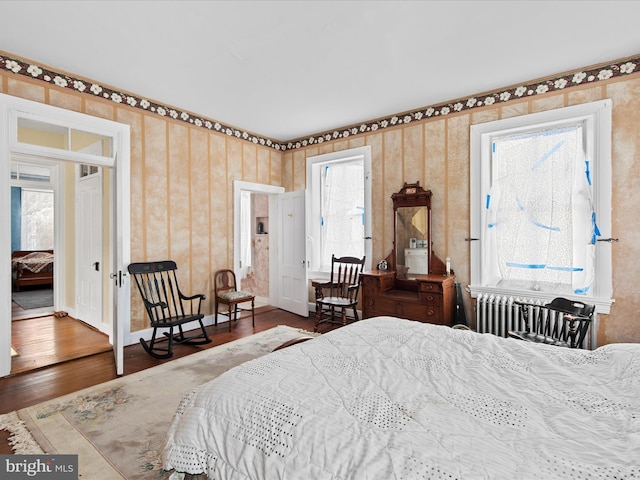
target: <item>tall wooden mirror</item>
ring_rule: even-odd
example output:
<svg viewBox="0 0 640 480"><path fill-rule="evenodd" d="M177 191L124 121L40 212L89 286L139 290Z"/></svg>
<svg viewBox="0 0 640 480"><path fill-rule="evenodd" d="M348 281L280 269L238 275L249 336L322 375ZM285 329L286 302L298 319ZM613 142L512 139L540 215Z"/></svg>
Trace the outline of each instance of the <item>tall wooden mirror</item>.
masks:
<svg viewBox="0 0 640 480"><path fill-rule="evenodd" d="M433 252L431 233L432 216L431 207L431 191L424 188L417 182L412 184L405 183L398 193L392 195L394 213L394 249L391 256L392 266L398 280L411 280L421 275L445 273L445 265Z"/></svg>

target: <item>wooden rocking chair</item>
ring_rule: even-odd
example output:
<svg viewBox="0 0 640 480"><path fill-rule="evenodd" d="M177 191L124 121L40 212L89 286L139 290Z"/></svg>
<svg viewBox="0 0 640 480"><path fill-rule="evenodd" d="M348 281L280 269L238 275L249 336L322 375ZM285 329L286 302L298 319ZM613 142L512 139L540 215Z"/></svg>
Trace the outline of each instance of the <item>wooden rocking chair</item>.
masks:
<svg viewBox="0 0 640 480"><path fill-rule="evenodd" d="M140 293L153 330L152 338L149 343L140 337L140 343L148 354L159 359L168 358L173 355L173 345L185 343L194 344L203 344L212 342L208 336L203 323L204 315L201 311L201 302L205 299L205 295L201 294L186 296L179 289L176 274L177 264L172 261L161 261L157 262L145 262L133 263L128 266L128 271L133 277ZM195 321L199 321L201 333L187 337L183 330L183 325ZM158 329L168 329L168 332L163 332L164 337L157 338ZM178 332L174 334L174 327L178 327ZM166 342L166 347L160 346L163 342Z"/></svg>

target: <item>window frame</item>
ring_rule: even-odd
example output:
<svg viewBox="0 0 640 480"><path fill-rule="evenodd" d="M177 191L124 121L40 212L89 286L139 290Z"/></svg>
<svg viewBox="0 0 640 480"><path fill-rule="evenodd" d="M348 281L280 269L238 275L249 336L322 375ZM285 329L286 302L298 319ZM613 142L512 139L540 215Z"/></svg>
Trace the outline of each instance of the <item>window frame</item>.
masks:
<svg viewBox="0 0 640 480"><path fill-rule="evenodd" d="M309 263L309 273L312 277L327 278L330 274L330 267L320 265L320 255L322 248L318 243L322 241L321 228L318 219L320 215L321 172L322 166L328 163L339 163L349 161L361 157L364 163L363 177L364 187L364 233L365 270L370 270L372 262L372 207L371 146L364 146L330 153L313 156L306 158L306 180L307 190L306 213L307 247Z"/></svg>
<svg viewBox="0 0 640 480"><path fill-rule="evenodd" d="M590 168L593 174L593 205L601 235L596 243L595 278L592 295L564 295L565 297L593 303L599 313L608 313L613 302L611 242L606 241L611 235L611 206L612 184L611 157L612 103L610 99L498 120L471 126L470 153L470 222L471 278L470 291L473 298L481 294L506 295L523 298L536 299L547 302L558 295L551 292L500 288L484 284L482 276L483 266L484 215L483 200L491 184L491 147L493 137L573 122L582 122L586 129L587 155L594 156L590 161Z"/></svg>

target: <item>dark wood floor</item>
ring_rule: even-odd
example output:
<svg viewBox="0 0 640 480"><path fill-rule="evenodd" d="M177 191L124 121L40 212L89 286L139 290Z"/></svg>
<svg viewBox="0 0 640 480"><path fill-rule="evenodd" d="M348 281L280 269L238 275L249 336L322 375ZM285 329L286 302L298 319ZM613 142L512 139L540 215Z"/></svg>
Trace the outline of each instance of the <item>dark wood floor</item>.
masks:
<svg viewBox="0 0 640 480"><path fill-rule="evenodd" d="M117 378L112 349L71 360L65 360L60 363L0 378L0 413L7 413ZM205 345L182 345L175 347L172 359L159 360L149 356L138 343L124 348L124 376L209 348L219 345L280 325L287 325L312 331L315 322L312 317L306 318L272 307L256 308L255 329L248 318L240 318L229 333L227 323L206 328L213 342ZM12 452L6 440L9 434L0 430L0 454ZM64 323L51 316L41 317L41 321L52 322L54 327ZM324 332L332 329L331 325L323 325L319 331ZM56 347L64 358L64 347Z"/></svg>

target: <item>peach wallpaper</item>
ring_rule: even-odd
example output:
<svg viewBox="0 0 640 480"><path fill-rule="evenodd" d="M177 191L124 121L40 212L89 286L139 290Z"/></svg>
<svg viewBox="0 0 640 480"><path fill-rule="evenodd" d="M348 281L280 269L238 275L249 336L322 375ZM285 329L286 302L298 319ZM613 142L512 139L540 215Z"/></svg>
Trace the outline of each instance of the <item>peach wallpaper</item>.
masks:
<svg viewBox="0 0 640 480"><path fill-rule="evenodd" d="M600 315L598 344L617 342L640 342L640 324L636 312L640 311L640 298L634 285L634 271L640 264L640 245L634 241L640 233L640 222L636 210L640 202L640 74L629 77L524 99L424 121L417 125L400 126L381 132L369 133L285 152L283 157L284 185L287 190L296 190L305 187L305 157L366 145L371 145L373 157L373 260L375 264L390 253L393 241L393 223L391 195L400 189L403 183L419 181L426 188L432 190L434 252L441 258L450 257L458 282L468 286L470 279L470 250L465 238L469 237L470 206L469 191L470 126L478 123L608 98L613 102L613 194L612 237L620 239L613 246L613 281L615 302L609 315ZM473 301L466 297L467 310L472 308Z"/></svg>
<svg viewBox="0 0 640 480"><path fill-rule="evenodd" d="M640 226L634 206L640 204L640 171L635 163L640 150L640 75L634 62L626 61L610 67L563 74L553 79L533 82L529 89L519 86L380 120L284 144L223 126L174 109L174 114L158 114L158 108L170 113L172 108L151 103L153 107L141 108L140 99L122 92L97 95L89 89L70 88L68 75L58 82L52 80L53 73L27 74L5 58L0 69L0 92L121 122L131 125L131 241L132 261L170 257L177 261L184 290L211 293L211 276L216 269L230 265L233 253L233 180L284 186L288 192L305 188L305 157L365 145L372 146L373 184L373 259L375 263L390 253L393 239L392 196L404 183L418 181L432 191L434 250L442 258L449 255L459 283L469 282L469 199L469 127L473 124L611 97L613 104L613 236L620 239L613 247L614 302L610 315L601 315L598 343L640 342L640 327L635 315L640 309L640 298L634 283L640 248L635 240L640 234ZM141 304L132 295L132 332L146 327ZM570 82L580 73L584 73L584 82Z"/></svg>

